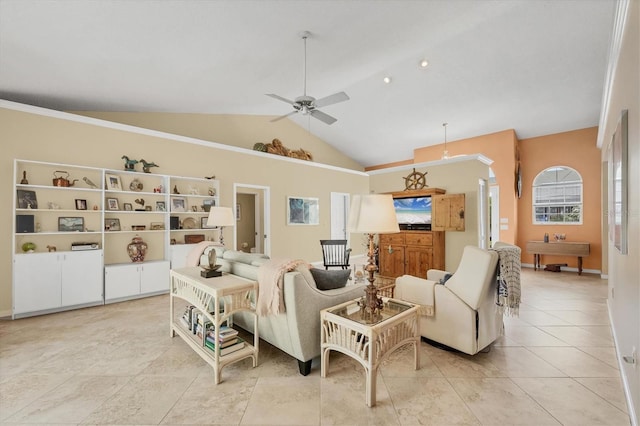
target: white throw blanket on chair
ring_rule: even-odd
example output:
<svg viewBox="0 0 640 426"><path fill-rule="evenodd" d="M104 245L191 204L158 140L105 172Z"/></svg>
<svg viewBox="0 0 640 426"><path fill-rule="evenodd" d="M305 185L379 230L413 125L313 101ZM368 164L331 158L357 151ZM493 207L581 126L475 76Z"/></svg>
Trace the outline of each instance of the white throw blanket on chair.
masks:
<svg viewBox="0 0 640 426"><path fill-rule="evenodd" d="M285 312L284 297L282 289L284 284L284 274L295 269L299 265L307 263L303 260L299 259L295 260L285 259L271 259L262 264L258 270L258 284L259 288L256 306L256 314L259 316L265 316Z"/></svg>
<svg viewBox="0 0 640 426"><path fill-rule="evenodd" d="M499 312L512 316L519 316L519 306L521 299L521 284L520 280L521 262L521 249L517 246L510 245L493 248L499 255L498 285L497 302Z"/></svg>

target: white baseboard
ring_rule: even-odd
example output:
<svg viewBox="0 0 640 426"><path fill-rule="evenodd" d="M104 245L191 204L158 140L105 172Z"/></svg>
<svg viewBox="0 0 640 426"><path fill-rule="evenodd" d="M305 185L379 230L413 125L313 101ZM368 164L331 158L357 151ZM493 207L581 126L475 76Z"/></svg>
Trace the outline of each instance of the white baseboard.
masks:
<svg viewBox="0 0 640 426"><path fill-rule="evenodd" d="M12 313L12 311L10 310L2 310L4 311L0 311L0 319L11 319Z"/></svg>
<svg viewBox="0 0 640 426"><path fill-rule="evenodd" d="M631 389L627 377L623 373L626 364L624 363L619 346L611 310L611 306L609 301L607 298L607 307L612 334L616 351L616 357L618 362L620 374L622 382L627 408L632 426L638 426L638 420L631 395Z"/></svg>

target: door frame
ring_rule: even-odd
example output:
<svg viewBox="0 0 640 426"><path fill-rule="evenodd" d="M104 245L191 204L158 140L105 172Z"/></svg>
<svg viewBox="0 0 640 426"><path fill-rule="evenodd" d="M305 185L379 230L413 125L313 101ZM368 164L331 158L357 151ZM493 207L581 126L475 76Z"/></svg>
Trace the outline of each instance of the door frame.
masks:
<svg viewBox="0 0 640 426"><path fill-rule="evenodd" d="M255 190L262 195L262 201L263 209L260 211L259 203L256 203L256 232L258 235L262 235L263 249L263 253L269 257L271 253L270 222L270 187L260 185L237 183L233 183L233 206L236 206L237 202L237 194L242 193L241 189L243 188ZM235 225L234 228L233 233L234 249L237 250L236 243L237 234ZM260 223L260 217L262 217L262 223ZM262 229L262 224L264 224L264 229Z"/></svg>

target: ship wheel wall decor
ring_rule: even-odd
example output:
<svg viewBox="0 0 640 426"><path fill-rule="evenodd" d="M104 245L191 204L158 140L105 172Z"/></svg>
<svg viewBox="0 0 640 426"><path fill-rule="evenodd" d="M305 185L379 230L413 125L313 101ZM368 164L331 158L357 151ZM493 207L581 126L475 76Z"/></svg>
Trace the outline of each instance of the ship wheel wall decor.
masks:
<svg viewBox="0 0 640 426"><path fill-rule="evenodd" d="M426 180L425 176L428 172L423 173L417 172L413 167L413 172L403 179L405 179L405 190L423 189L429 185L426 185Z"/></svg>

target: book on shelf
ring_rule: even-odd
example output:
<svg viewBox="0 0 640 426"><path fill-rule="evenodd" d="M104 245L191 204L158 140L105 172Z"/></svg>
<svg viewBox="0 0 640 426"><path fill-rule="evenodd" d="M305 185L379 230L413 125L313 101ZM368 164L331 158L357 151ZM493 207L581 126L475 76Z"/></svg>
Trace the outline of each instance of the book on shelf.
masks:
<svg viewBox="0 0 640 426"><path fill-rule="evenodd" d="M205 340L205 346L212 351L218 350L220 356L223 356L241 349L245 347L245 342L242 338L237 338L237 340L234 344L224 347L217 347L214 342L208 339Z"/></svg>
<svg viewBox="0 0 640 426"><path fill-rule="evenodd" d="M232 345L242 340L241 338L237 337L233 337L233 338L222 340L224 339L219 339L218 341L218 345L220 348L224 348ZM206 341L210 342L210 343L215 345L215 338L213 334L208 334L206 337Z"/></svg>

